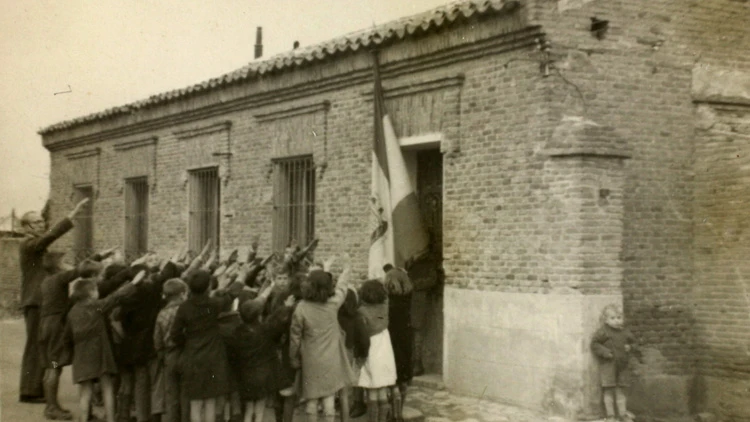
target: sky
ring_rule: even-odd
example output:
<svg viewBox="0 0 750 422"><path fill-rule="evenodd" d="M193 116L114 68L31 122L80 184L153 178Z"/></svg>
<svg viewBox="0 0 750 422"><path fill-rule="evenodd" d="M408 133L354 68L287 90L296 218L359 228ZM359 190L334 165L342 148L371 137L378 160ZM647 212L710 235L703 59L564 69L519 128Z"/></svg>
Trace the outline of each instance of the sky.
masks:
<svg viewBox="0 0 750 422"><path fill-rule="evenodd" d="M72 0L0 0L0 221L15 208L17 214L42 207L49 194L49 154L42 146L38 130L52 124L143 99L155 94L192 85L237 69L253 60L256 27L263 27L264 58L290 50L295 40L306 46L449 3L443 0L217 0L209 2L202 0L100 0L94 1Z"/></svg>

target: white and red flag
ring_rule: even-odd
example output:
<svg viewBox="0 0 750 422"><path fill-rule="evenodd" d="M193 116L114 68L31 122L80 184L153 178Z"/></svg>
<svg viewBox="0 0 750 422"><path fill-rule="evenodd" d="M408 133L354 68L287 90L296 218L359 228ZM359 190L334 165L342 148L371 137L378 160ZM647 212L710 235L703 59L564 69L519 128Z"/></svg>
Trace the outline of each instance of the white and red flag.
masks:
<svg viewBox="0 0 750 422"><path fill-rule="evenodd" d="M375 133L372 156L371 208L374 219L369 255L369 277L379 277L383 275L382 265L389 263L402 268L428 251L428 237L422 221L416 194L411 183L406 164L390 118L385 108L383 92L381 84L377 51L374 55L374 129Z"/></svg>

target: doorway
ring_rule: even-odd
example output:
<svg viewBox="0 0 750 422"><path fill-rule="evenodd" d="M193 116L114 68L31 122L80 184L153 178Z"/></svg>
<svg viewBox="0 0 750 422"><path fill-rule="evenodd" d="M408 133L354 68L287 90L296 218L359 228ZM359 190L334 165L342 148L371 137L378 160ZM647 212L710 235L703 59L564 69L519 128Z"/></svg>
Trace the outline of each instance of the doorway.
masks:
<svg viewBox="0 0 750 422"><path fill-rule="evenodd" d="M413 310L415 323L415 370L419 370L421 356L421 366L425 374L442 374L443 362L443 273L442 268L443 250L443 157L438 147L415 151L416 171L416 191L422 216L430 241L430 252L433 269L429 271L435 279L434 287L414 295Z"/></svg>

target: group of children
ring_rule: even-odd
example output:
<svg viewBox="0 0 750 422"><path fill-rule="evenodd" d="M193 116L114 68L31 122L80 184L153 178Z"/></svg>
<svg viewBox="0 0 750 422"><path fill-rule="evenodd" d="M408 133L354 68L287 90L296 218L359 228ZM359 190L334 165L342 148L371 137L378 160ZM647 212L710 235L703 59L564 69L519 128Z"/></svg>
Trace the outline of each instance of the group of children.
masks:
<svg viewBox="0 0 750 422"><path fill-rule="evenodd" d="M48 368L45 378L48 419L70 420L73 416L57 403L57 387L63 366L72 365L73 381L80 386L80 421L90 421L92 402L100 395L107 421L130 421L134 409L136 422L230 421L261 422L268 399L273 401L277 422L291 422L295 407L304 401L307 420L334 420L338 403L343 420L348 419L350 393L358 406L366 405L369 421L401 420L401 392L397 386L397 367L389 331L388 278L366 280L356 289L349 284L351 269L347 254L337 282L331 272L334 258L322 263L308 260L317 240L305 248L289 247L283 257L259 259L255 243L245 262L239 262L236 250L221 263L208 245L195 256L187 251L163 260L151 253L128 264L113 249L87 258L74 268L66 267L59 258L48 268L49 275L42 284L41 348Z"/></svg>

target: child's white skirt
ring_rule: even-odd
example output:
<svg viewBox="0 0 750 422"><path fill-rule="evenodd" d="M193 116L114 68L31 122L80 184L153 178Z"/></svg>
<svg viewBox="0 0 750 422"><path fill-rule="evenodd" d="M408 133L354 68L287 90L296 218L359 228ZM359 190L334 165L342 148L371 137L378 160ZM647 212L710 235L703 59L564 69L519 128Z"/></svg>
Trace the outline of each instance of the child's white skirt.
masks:
<svg viewBox="0 0 750 422"><path fill-rule="evenodd" d="M386 328L385 330L375 335L370 337L370 345L368 357L364 365L362 366L357 386L369 389L387 387L395 384L397 378L395 361L389 332Z"/></svg>

